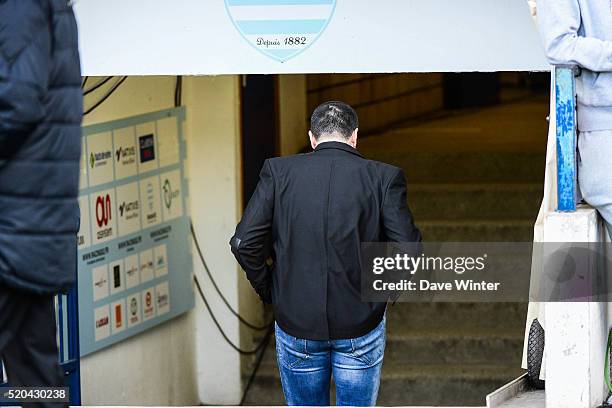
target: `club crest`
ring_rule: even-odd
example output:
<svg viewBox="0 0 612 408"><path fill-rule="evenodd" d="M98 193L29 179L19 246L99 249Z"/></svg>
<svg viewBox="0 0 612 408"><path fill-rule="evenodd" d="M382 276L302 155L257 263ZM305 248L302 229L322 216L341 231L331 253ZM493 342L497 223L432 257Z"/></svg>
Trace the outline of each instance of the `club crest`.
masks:
<svg viewBox="0 0 612 408"><path fill-rule="evenodd" d="M250 45L266 55L281 62L284 62L304 51L317 41L328 25L335 11L336 0L225 0L226 9L232 21L239 32Z"/></svg>

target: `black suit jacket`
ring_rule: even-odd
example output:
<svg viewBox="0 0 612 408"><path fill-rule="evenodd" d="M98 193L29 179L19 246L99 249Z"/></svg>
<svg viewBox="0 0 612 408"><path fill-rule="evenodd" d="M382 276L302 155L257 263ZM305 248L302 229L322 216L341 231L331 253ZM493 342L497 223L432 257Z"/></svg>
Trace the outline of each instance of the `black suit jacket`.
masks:
<svg viewBox="0 0 612 408"><path fill-rule="evenodd" d="M379 324L384 314L386 303L361 301L361 281L360 246L362 242L416 242L421 240L420 232L414 225L411 213L407 205L406 181L402 170L396 167L364 158L358 151L347 144L339 142L323 142L311 153L265 160L258 185L230 242L233 252L255 290L264 302L272 303L276 321L283 330L296 337L313 340L323 340L359 337L367 333Z"/></svg>

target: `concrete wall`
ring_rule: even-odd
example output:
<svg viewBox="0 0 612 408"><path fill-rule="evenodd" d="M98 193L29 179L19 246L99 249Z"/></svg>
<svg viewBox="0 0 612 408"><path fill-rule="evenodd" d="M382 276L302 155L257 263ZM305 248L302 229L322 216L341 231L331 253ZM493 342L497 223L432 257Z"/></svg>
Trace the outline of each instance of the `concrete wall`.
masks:
<svg viewBox="0 0 612 408"><path fill-rule="evenodd" d="M599 405L607 393L603 378L606 338L609 326L608 319L608 304L603 302L548 302L544 304L546 339L545 351L546 391L546 406L564 408L589 408ZM605 229L602 220L594 209L588 206L580 206L575 213L550 212L544 220L544 242L561 242L592 243L605 241ZM595 270L600 269L601 265L589 265L593 270L584 274L595 276ZM606 270L600 270L597 274L604 274Z"/></svg>
<svg viewBox="0 0 612 408"><path fill-rule="evenodd" d="M241 393L240 356L223 341L200 300L196 295L196 308L183 316L149 331L86 357L81 361L83 405L169 405L236 404ZM190 77L184 79L183 103L187 108L187 119L185 126L188 150L188 170L191 213L204 255L221 289L233 306L238 309L238 283L243 274L239 273L227 243L239 218L240 164L240 145L238 79L234 76L215 77ZM85 119L85 125L173 107L175 77L131 77L103 104ZM194 249L194 270L214 311L227 334L234 342L239 343L239 328L236 319L229 314L213 291ZM85 108L89 107L105 93L103 89L86 97ZM93 85L100 78L90 78L88 86Z"/></svg>

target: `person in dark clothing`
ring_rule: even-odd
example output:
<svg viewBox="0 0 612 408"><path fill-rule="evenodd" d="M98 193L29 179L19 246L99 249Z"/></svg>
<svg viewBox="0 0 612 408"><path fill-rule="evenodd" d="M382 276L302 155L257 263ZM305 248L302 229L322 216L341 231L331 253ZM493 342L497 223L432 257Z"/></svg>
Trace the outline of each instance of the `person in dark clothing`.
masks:
<svg viewBox="0 0 612 408"><path fill-rule="evenodd" d="M77 235L79 223L78 196L79 164L81 148L82 92L76 20L68 0L0 0L0 354L11 386L64 386L64 381L58 362L54 305L54 294L66 292L73 286L76 277Z"/></svg>
<svg viewBox="0 0 612 408"><path fill-rule="evenodd" d="M333 373L336 386L337 405L375 405L377 396L385 342L385 302L361 302L361 285L360 247L362 242L421 242L421 234L414 224L407 202L406 182L402 169L364 158L356 149L358 126L357 113L344 102L327 102L316 108L312 115L309 136L314 152L266 160L260 174L260 180L230 243L232 251L253 287L262 300L273 305L275 319L277 356L286 403L290 405L329 405L330 377Z"/></svg>

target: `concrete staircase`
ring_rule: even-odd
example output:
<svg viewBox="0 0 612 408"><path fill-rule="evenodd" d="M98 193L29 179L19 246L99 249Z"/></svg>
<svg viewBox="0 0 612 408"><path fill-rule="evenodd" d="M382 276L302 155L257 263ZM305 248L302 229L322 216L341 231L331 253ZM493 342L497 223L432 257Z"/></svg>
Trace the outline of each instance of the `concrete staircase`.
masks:
<svg viewBox="0 0 612 408"><path fill-rule="evenodd" d="M521 374L520 367L527 305L515 303L398 303L388 308L388 338L378 405L485 406L485 395ZM455 151L440 149L411 148L409 143L389 144L390 139L372 137L362 143L360 149L367 157L399 166L405 170L409 184L409 204L426 241L469 241L476 242L531 241L533 226L541 200L543 185L544 151L514 149L482 152L477 147ZM278 405L284 403L275 361L274 344L271 344L246 404L261 405ZM389 148L384 149L379 145L382 139Z"/></svg>

